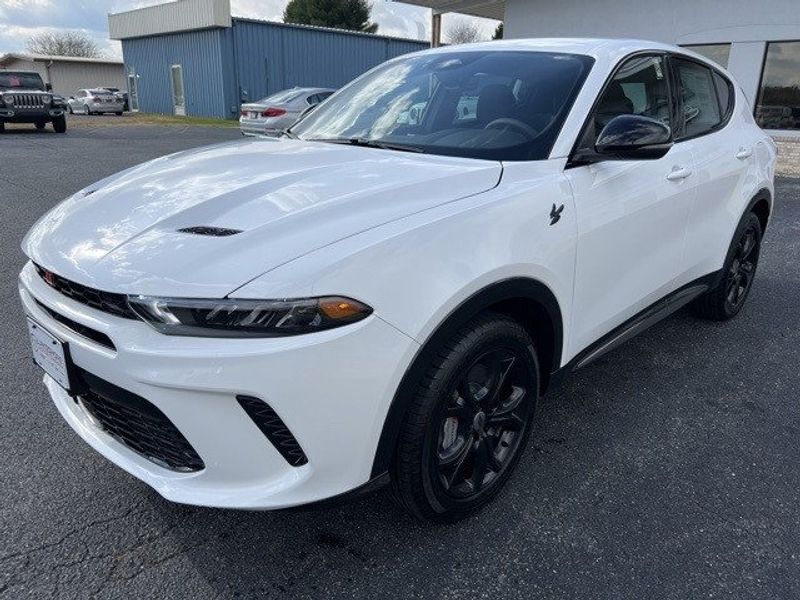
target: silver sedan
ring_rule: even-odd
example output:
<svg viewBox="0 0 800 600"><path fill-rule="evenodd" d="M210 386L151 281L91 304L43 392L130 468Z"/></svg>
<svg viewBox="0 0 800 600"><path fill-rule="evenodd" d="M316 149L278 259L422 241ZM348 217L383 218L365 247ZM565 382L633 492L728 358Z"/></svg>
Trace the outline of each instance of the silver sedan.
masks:
<svg viewBox="0 0 800 600"><path fill-rule="evenodd" d="M320 88L294 88L282 91L253 103L249 103L241 105L240 129L243 135L259 135L278 136L293 124L309 108L315 106L334 93L334 89Z"/></svg>
<svg viewBox="0 0 800 600"><path fill-rule="evenodd" d="M67 103L69 113L74 114L87 114L85 115L108 113L114 113L122 116L124 108L124 102L120 99L116 97L114 93L104 88L96 88L94 89L83 89L79 90L76 96L70 97Z"/></svg>

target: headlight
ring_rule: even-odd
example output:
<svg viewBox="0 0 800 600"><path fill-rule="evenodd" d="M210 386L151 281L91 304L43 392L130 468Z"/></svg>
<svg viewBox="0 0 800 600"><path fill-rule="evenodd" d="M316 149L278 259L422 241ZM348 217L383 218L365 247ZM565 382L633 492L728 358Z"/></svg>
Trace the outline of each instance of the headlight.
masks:
<svg viewBox="0 0 800 600"><path fill-rule="evenodd" d="M3 96L4 101L6 105L11 106L12 106L14 101L13 97L14 96L9 94Z"/></svg>
<svg viewBox="0 0 800 600"><path fill-rule="evenodd" d="M42 100L44 104L50 104L50 103L52 99L49 95L45 95Z"/></svg>
<svg viewBox="0 0 800 600"><path fill-rule="evenodd" d="M372 313L372 308L360 302L344 297L329 297L283 300L213 299L183 299L140 296L129 296L128 301L132 310L156 329L164 334L203 337L275 337L296 335L329 329L360 321Z"/></svg>

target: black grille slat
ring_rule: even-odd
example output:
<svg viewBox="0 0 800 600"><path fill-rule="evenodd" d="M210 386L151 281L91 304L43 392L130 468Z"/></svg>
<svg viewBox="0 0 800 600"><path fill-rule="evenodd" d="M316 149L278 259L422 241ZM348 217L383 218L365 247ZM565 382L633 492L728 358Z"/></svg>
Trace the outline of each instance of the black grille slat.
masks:
<svg viewBox="0 0 800 600"><path fill-rule="evenodd" d="M38 273L43 280L51 287L62 294L75 301L100 311L124 318L138 320L139 318L133 310L128 306L127 297L123 294L118 294L99 290L76 283L49 271L38 265L35 265Z"/></svg>
<svg viewBox="0 0 800 600"><path fill-rule="evenodd" d="M165 414L154 405L143 398L85 372L80 373L89 390L79 397L82 406L95 420L102 430L130 449L162 467L182 472L196 472L205 468L204 462L191 445Z"/></svg>
<svg viewBox="0 0 800 600"><path fill-rule="evenodd" d="M52 318L66 327L78 334L99 344L112 350L116 351L116 348L111 339L106 335L89 327L79 323L51 309L34 298L37 305Z"/></svg>
<svg viewBox="0 0 800 600"><path fill-rule="evenodd" d="M270 406L265 402L257 398L239 395L237 400L244 410L259 429L268 439L276 449L290 465L297 467L307 464L308 460L304 452L296 439L285 424Z"/></svg>

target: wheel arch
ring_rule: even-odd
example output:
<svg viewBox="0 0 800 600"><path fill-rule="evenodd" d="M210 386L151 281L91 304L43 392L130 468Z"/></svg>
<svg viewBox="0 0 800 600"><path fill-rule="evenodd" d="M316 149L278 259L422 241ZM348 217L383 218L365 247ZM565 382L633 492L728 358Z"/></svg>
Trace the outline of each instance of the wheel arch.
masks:
<svg viewBox="0 0 800 600"><path fill-rule="evenodd" d="M510 278L487 286L465 300L444 319L422 345L406 371L395 393L384 421L372 467L371 478L381 475L389 470L403 419L426 370L438 350L465 324L482 312L492 311L507 315L519 321L534 338L542 372L541 393L545 391L550 379L550 374L560 367L563 345L563 322L561 310L557 300L550 288L538 280L526 278Z"/></svg>
<svg viewBox="0 0 800 600"><path fill-rule="evenodd" d="M752 212L757 216L761 224L762 232L765 232L767 227L772 210L772 195L768 189L763 188L756 193L748 204L745 214Z"/></svg>

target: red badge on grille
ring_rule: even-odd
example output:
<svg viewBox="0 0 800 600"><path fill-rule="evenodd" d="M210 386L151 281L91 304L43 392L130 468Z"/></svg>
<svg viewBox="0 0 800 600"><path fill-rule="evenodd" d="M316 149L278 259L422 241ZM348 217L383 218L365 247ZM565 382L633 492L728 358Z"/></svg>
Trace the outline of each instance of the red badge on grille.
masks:
<svg viewBox="0 0 800 600"><path fill-rule="evenodd" d="M51 286L55 286L56 282L55 280L55 276L53 272L47 270L43 270L43 278L47 284Z"/></svg>

